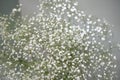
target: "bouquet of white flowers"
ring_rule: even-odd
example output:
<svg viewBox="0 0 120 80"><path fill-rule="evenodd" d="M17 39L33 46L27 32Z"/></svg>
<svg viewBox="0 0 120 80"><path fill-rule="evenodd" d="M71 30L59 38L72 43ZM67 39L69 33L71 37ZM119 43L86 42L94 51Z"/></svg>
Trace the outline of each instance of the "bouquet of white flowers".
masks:
<svg viewBox="0 0 120 80"><path fill-rule="evenodd" d="M115 73L114 69L116 68L116 63L115 65L114 61L116 58L112 53L112 48L111 41L112 33L110 29L111 26L104 20L98 19L91 15L87 15L82 11L80 11L78 2L74 0L43 0L38 7L40 12L35 14L35 16L30 18L26 17L19 17L15 18L15 13L20 11L20 9L13 9L13 12L8 16L1 16L0 19L0 71L0 75L1 77L5 77L9 80L113 80L115 77Z"/></svg>

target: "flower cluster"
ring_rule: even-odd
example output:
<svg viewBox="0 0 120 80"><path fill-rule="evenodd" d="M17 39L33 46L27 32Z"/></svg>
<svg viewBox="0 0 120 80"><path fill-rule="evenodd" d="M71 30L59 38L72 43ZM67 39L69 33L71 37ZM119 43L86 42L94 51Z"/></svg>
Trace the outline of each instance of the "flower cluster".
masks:
<svg viewBox="0 0 120 80"><path fill-rule="evenodd" d="M79 6L77 1L73 0L43 0L45 1L41 1L40 5L38 7L41 13L37 13L34 17L29 18L25 17L20 17L14 20L15 16L15 12L20 11L20 9L14 9L10 16L1 16L0 19L0 45L1 43L0 50L0 76L12 80L66 80L88 80L92 79L99 80L113 80L115 76L115 71L113 70L117 67L116 66L113 61L117 58L112 54L112 47L110 39L111 39L112 34L110 29L110 25L104 20L102 20L90 15L86 15L84 12L79 10Z"/></svg>

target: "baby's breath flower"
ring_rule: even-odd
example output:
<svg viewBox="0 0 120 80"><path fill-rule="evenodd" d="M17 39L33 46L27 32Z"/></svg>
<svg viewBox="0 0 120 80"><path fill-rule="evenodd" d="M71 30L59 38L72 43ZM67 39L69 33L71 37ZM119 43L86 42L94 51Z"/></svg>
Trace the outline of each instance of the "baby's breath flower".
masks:
<svg viewBox="0 0 120 80"><path fill-rule="evenodd" d="M116 60L116 57L108 50L111 50L104 46L107 45L107 37L109 37L111 33L109 29L110 25L104 21L95 18L91 15L87 15L82 11L78 10L79 5L77 0L43 0L38 7L40 11L40 13L36 13L35 16L29 18L27 17L23 17L15 19L13 18L15 13L21 11L21 9L13 9L13 11L10 16L1 16L0 19L0 45L1 43L0 50L0 76L4 76L10 80L34 80L32 79L39 80L87 80L91 79L100 80L113 80L115 73L114 69L118 66L115 65L113 60ZM13 28L11 28L11 21L15 22Z"/></svg>

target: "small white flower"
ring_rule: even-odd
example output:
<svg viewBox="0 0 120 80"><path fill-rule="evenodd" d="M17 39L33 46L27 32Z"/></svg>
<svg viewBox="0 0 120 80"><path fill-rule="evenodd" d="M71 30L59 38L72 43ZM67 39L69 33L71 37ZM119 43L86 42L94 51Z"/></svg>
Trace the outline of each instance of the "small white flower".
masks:
<svg viewBox="0 0 120 80"><path fill-rule="evenodd" d="M18 10L14 8L12 11L15 12Z"/></svg>
<svg viewBox="0 0 120 80"><path fill-rule="evenodd" d="M101 40L104 41L105 41L105 37L102 37Z"/></svg>

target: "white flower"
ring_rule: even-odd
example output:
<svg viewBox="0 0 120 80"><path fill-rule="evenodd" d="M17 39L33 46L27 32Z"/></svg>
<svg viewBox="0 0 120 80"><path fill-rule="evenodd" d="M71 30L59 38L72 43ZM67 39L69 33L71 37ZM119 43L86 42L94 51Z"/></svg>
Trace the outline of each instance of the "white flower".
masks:
<svg viewBox="0 0 120 80"><path fill-rule="evenodd" d="M15 12L18 10L14 8L12 11Z"/></svg>

